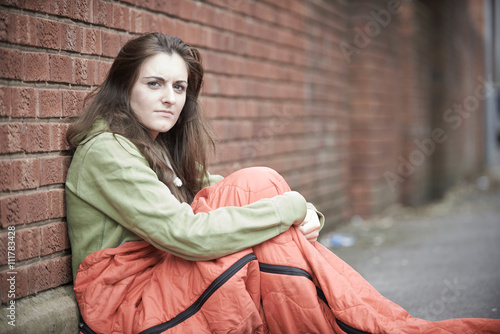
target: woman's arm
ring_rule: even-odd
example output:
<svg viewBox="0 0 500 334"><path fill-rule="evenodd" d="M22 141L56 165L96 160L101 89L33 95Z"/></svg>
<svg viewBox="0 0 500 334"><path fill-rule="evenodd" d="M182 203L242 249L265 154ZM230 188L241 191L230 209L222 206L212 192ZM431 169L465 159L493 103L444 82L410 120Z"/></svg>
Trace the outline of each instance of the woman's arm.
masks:
<svg viewBox="0 0 500 334"><path fill-rule="evenodd" d="M160 182L144 158L131 142L120 136L114 136L110 133L104 133L89 141L74 158L72 163L78 171L78 181L70 184L71 190L80 198L132 232L159 248L173 253L184 258L195 260L205 260L217 258L254 245L269 239L288 229L293 223L297 224L303 221L307 210L307 204L303 197L294 191L268 199L264 199L243 207L223 207L207 213L194 214L189 204L179 202L171 193L167 186Z"/></svg>
<svg viewBox="0 0 500 334"><path fill-rule="evenodd" d="M319 211L316 208L312 203L307 202L307 214L305 220L298 226L302 226L298 229L306 236L306 238L311 241L315 241L319 235L319 233L324 226L325 222L325 218L323 214ZM208 172L204 183L204 187L210 186L224 179L224 177L220 175L212 175ZM315 212L316 216L311 213ZM314 235L310 234L313 233Z"/></svg>

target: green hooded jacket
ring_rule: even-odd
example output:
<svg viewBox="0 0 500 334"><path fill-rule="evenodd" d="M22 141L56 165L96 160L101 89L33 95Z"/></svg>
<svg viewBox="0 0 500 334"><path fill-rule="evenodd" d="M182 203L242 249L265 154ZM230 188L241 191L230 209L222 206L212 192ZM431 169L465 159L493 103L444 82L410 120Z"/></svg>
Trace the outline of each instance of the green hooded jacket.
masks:
<svg viewBox="0 0 500 334"><path fill-rule="evenodd" d="M268 199L264 199L242 207L223 207L210 212L194 214L189 204L179 202L171 193L167 186L161 182L144 157L133 143L121 135L112 135L104 121L97 121L86 138L76 150L69 169L66 182L66 199L68 230L72 252L73 279L79 266L86 256L101 249L116 247L124 242L144 239L158 248L189 260L211 260L253 246L271 238L287 230L293 223L304 219L307 207L315 209L298 193L293 191ZM223 179L221 176L207 175L205 186L211 185ZM322 227L325 218L319 213Z"/></svg>

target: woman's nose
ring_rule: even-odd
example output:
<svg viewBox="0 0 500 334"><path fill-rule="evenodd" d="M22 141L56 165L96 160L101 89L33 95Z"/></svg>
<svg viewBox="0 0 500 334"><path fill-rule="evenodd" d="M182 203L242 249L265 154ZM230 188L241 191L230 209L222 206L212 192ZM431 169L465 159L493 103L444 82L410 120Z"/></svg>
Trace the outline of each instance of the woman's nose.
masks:
<svg viewBox="0 0 500 334"><path fill-rule="evenodd" d="M162 102L167 104L171 105L175 104L176 100L175 98L175 94L172 88L166 87L163 93L162 100Z"/></svg>

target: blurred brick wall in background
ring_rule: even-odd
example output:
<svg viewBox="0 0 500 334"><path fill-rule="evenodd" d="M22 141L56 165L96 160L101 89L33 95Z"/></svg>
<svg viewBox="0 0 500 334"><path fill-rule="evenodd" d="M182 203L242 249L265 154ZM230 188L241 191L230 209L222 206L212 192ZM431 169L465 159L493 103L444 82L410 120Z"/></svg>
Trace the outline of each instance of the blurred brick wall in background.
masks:
<svg viewBox="0 0 500 334"><path fill-rule="evenodd" d="M432 165L432 175L428 176L430 196L439 195L462 178L474 176L485 161L484 149L485 145L485 97L492 94L491 85L487 85L485 81L490 74L484 72L483 23L477 21L482 19L484 12L483 1L433 1L429 0L424 2L432 15L428 37L432 54L432 67L426 70L431 74L430 90L431 94L431 121L432 129L443 129L445 141L437 146L432 159L428 159Z"/></svg>
<svg viewBox="0 0 500 334"><path fill-rule="evenodd" d="M459 121L445 121L442 114L455 103L462 103L480 84L477 77L482 72L482 48L477 29L471 22L471 1L442 1L352 0L321 1L241 0L174 1L106 0L0 0L0 220L0 268L3 302L7 302L8 226L15 226L16 299L71 282L70 254L65 222L64 179L71 156L64 138L69 121L80 113L84 96L103 80L115 55L127 40L144 32L158 31L177 36L202 50L206 72L202 103L220 141L217 153L212 159L210 172L225 175L245 166L266 165L278 170L296 191L300 192L327 216L327 229L356 215L369 216L397 203L420 204L441 193L459 180L480 172L483 158L483 109L481 100L476 110L455 129L449 129ZM438 128L445 129L431 153L417 153Z"/></svg>
<svg viewBox="0 0 500 334"><path fill-rule="evenodd" d="M443 195L445 191L461 180L478 176L484 165L484 132L485 118L484 100L489 91L484 80L484 51L481 21L484 9L482 1L381 1L357 0L348 2L349 25L346 49L349 56L349 79L350 146L349 151L351 175L348 190L351 213L366 216L376 213L395 203L418 205Z"/></svg>

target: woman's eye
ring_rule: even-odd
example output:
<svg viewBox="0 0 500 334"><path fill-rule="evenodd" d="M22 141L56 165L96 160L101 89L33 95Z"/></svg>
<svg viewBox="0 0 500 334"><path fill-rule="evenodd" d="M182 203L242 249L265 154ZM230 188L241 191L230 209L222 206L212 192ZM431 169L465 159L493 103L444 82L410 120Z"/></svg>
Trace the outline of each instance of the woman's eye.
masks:
<svg viewBox="0 0 500 334"><path fill-rule="evenodd" d="M157 88L161 86L161 84L157 81L150 81L152 82L148 82L147 85L152 88Z"/></svg>
<svg viewBox="0 0 500 334"><path fill-rule="evenodd" d="M179 92L184 92L186 88L184 86L180 85L175 85L174 88L176 90Z"/></svg>

